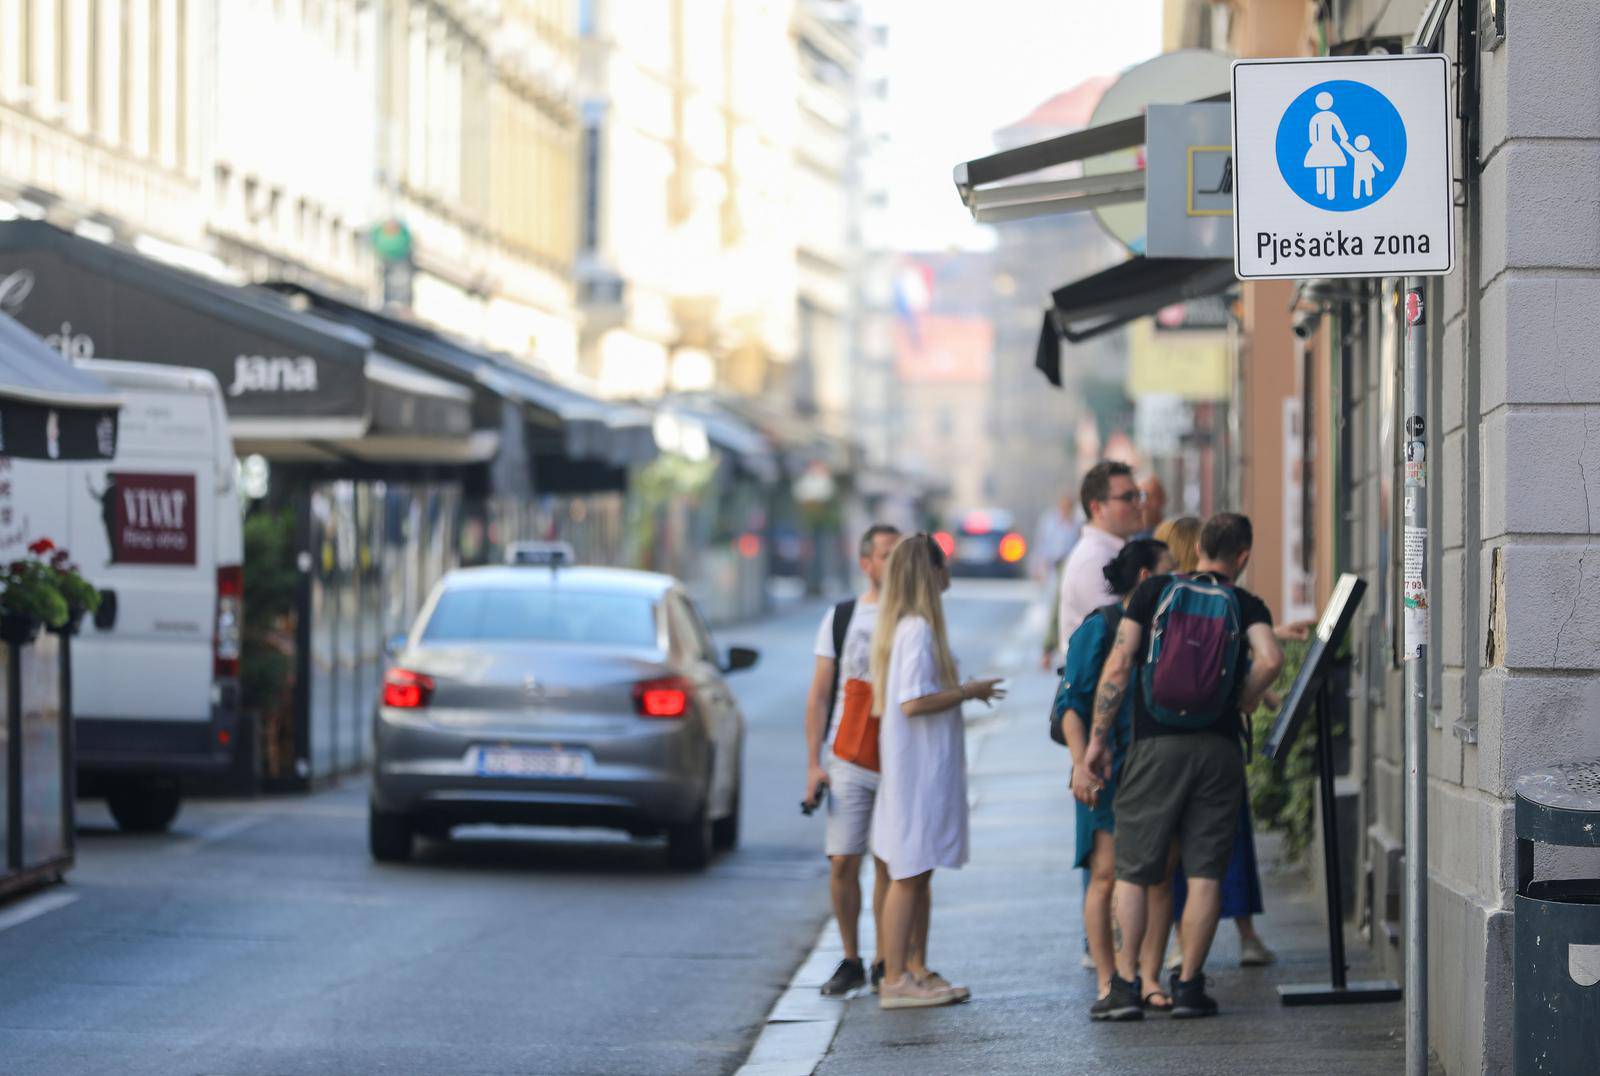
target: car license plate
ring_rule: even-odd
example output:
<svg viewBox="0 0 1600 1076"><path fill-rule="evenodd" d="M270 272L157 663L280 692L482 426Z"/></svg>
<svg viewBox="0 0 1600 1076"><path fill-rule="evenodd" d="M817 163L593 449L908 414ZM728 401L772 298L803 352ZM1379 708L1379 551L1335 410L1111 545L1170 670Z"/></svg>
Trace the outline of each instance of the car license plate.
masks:
<svg viewBox="0 0 1600 1076"><path fill-rule="evenodd" d="M477 771L481 776L549 778L583 778L586 774L587 757L576 752L548 749L514 748L479 748L477 756Z"/></svg>
<svg viewBox="0 0 1600 1076"><path fill-rule="evenodd" d="M983 539L967 538L960 538L957 544L957 559L965 561L981 561L990 559L992 555L987 541Z"/></svg>

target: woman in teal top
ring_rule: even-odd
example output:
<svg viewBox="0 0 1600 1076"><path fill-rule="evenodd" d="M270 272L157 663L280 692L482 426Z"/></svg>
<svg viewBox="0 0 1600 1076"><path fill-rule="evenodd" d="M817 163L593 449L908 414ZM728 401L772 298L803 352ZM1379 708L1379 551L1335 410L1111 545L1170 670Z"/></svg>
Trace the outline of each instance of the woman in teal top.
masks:
<svg viewBox="0 0 1600 1076"><path fill-rule="evenodd" d="M1106 998L1114 965L1110 908L1114 879L1114 793L1126 749L1131 740L1132 694L1125 697L1114 727L1112 780L1102 783L1082 765L1101 667L1111 648L1123 603L1139 583L1153 575L1172 571L1173 560L1165 545L1152 539L1138 539L1128 542L1103 572L1117 600L1090 613L1070 636L1063 675L1056 697L1056 710L1063 714L1062 726L1073 760L1072 789L1076 804L1077 867L1088 872L1084 898L1084 922L1089 951L1099 980L1098 999L1090 1011L1091 1019L1106 1019L1101 1002ZM1146 946L1141 956L1141 977L1145 983L1158 984L1165 930L1156 931L1160 940ZM1144 996L1147 1007L1158 1009L1169 1007L1164 992L1153 988Z"/></svg>

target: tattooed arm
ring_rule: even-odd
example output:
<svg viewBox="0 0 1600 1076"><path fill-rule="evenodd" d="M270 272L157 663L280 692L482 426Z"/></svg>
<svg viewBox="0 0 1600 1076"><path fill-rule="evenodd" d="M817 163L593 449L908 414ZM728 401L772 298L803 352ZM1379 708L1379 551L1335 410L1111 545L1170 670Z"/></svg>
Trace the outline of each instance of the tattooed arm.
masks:
<svg viewBox="0 0 1600 1076"><path fill-rule="evenodd" d="M1112 736L1117 715L1131 686L1133 669L1143 633L1141 625L1129 617L1124 617L1119 624L1114 643L1102 667L1095 696L1089 746L1084 764L1102 780L1110 780L1112 765Z"/></svg>

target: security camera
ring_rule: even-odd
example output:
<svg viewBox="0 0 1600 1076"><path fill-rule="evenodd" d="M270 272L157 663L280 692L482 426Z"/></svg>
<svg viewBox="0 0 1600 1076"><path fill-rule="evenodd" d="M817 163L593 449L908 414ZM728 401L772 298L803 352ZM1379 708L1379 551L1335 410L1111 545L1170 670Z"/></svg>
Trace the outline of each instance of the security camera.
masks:
<svg viewBox="0 0 1600 1076"><path fill-rule="evenodd" d="M1313 336L1317 330L1323 315L1321 308L1296 310L1292 320L1292 330L1297 339L1306 340Z"/></svg>

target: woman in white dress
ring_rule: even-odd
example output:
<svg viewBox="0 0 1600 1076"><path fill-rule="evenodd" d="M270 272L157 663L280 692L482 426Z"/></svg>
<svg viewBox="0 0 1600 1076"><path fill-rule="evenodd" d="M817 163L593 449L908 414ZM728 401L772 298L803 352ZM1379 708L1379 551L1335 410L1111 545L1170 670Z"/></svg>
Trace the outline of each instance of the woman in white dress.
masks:
<svg viewBox="0 0 1600 1076"><path fill-rule="evenodd" d="M881 781L874 810L872 851L887 864L891 881L882 914L880 949L886 964L879 1005L886 1009L942 1005L965 1000L971 991L951 984L933 971L914 972L906 964L914 937L925 954L931 902L931 878L934 868L960 868L968 857L968 816L962 703L970 698L987 701L1005 697L997 679L960 682L949 648L940 595L949 579L943 552L930 536L920 533L899 542L888 561L874 636L871 662L875 712L880 715Z"/></svg>
<svg viewBox="0 0 1600 1076"><path fill-rule="evenodd" d="M1342 146L1349 143L1349 137L1339 116L1332 111L1333 95L1325 91L1318 94L1315 100L1318 110L1309 121L1308 138L1310 143L1303 166L1316 169L1316 191L1331 201L1335 196L1335 171L1347 163Z"/></svg>

